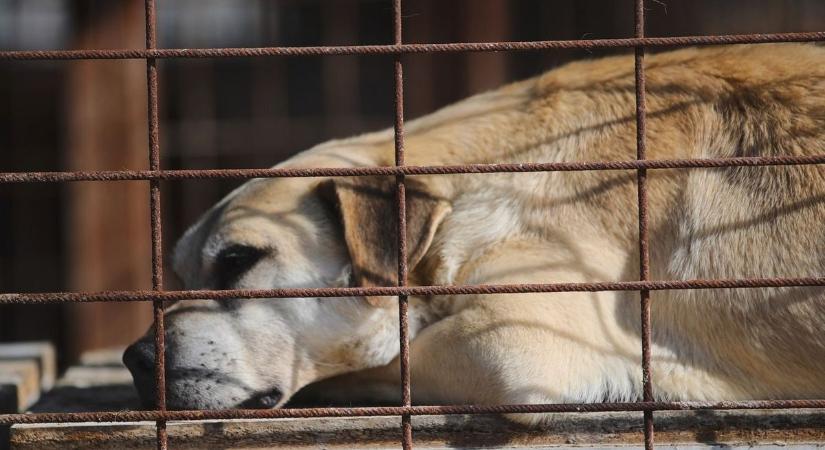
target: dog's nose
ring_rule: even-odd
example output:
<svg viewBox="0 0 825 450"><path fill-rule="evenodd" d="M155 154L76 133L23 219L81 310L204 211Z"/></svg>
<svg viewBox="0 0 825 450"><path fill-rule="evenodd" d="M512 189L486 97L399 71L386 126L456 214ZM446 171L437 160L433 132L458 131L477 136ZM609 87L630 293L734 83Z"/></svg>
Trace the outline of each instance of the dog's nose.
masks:
<svg viewBox="0 0 825 450"><path fill-rule="evenodd" d="M146 339L141 339L128 347L124 353L123 358L124 363L131 373L136 387L143 404L147 407L152 407L154 402L154 363L155 355L153 342Z"/></svg>
<svg viewBox="0 0 825 450"><path fill-rule="evenodd" d="M154 347L153 343L146 340L140 340L129 346L124 353L123 358L124 363L133 375L144 374L151 376L154 368Z"/></svg>

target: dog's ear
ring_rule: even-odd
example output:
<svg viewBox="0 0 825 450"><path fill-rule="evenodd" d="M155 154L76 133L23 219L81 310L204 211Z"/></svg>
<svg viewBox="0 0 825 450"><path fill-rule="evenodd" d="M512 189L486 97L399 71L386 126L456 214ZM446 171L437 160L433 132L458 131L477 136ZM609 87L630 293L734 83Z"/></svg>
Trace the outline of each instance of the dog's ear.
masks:
<svg viewBox="0 0 825 450"><path fill-rule="evenodd" d="M357 286L395 286L397 281L398 224L397 197L397 184L394 177L351 177L344 179L333 179L322 182L318 189L319 195L339 219L351 260L353 281ZM408 258L408 266L410 271L421 261L431 244L439 225L451 210L448 201L430 192L423 183L408 177L405 181L406 199L406 235ZM368 298L373 305L385 304L384 298Z"/></svg>

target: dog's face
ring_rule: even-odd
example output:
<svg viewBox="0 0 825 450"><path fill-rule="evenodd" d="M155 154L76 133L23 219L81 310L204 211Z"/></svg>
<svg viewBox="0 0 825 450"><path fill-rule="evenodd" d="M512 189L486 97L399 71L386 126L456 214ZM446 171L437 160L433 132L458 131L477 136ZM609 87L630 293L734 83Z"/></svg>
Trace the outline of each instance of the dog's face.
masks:
<svg viewBox="0 0 825 450"><path fill-rule="evenodd" d="M398 351L397 313L391 298L301 298L297 299L249 299L181 301L169 307L165 315L166 337L167 403L171 409L207 409L237 407L278 407L299 389L311 382L342 373L389 363ZM174 267L188 289L256 289L341 287L355 285L391 285L395 283L395 240L393 212L394 183L389 180L365 180L270 179L251 181L219 203L186 232L175 248ZM417 262L431 241L437 224L448 210L440 201L423 196L408 201L410 227L413 231L411 262ZM124 356L144 403L151 405L154 397L152 331L130 347Z"/></svg>

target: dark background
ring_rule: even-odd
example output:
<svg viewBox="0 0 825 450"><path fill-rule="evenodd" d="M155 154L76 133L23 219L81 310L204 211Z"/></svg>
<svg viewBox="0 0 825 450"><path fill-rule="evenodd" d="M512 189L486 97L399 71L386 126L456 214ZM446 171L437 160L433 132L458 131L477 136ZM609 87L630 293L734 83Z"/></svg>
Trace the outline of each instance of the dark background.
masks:
<svg viewBox="0 0 825 450"><path fill-rule="evenodd" d="M161 154L164 169L268 167L323 140L392 126L392 59L383 55L160 61ZM30 292L147 289L151 287L147 181L112 183L31 184L0 185L0 292ZM0 60L0 171L147 169L145 61L10 62ZM393 42L391 0L161 0L158 7L160 47L219 47L384 44ZM630 0L404 0L404 41L410 43L632 37L634 1ZM143 0L0 0L0 49L139 48L144 46ZM469 95L542 72L570 60L612 53L607 51L566 50L516 53L413 55L405 57L406 116L413 119ZM660 36L825 30L825 1L813 0L648 0L647 35ZM126 344L142 333L150 323L150 304L0 306L0 340L47 339L57 342L63 365L87 349ZM163 233L166 255L188 224L241 181L178 181L163 183ZM167 266L166 289L180 288Z"/></svg>

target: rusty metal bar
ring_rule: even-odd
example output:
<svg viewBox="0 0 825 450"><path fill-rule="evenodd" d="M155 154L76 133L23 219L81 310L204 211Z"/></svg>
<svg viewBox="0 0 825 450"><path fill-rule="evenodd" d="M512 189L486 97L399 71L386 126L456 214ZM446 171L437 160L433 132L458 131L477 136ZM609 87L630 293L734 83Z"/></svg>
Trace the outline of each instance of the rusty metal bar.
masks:
<svg viewBox="0 0 825 450"><path fill-rule="evenodd" d="M0 415L0 425L9 425L17 423L94 422L127 422L164 420L171 421L253 419L386 416L400 416L406 414L414 416L432 415L479 414L627 412L650 411L795 409L825 409L825 400L812 400L768 400L705 402L701 401L669 402L593 403L492 405L403 406L391 407L319 408L253 409L162 411L157 410L78 413L56 413L6 414Z"/></svg>
<svg viewBox="0 0 825 450"><path fill-rule="evenodd" d="M786 33L718 35L578 40L556 40L534 41L455 43L440 43L346 46L271 47L237 48L158 49L117 49L6 51L0 52L0 60L66 60L89 59L207 58L286 56L339 55L374 54L387 55L425 53L466 52L527 51L562 49L628 48L641 46L652 48L699 45L753 44L787 42L809 42L825 40L825 32L792 32Z"/></svg>
<svg viewBox="0 0 825 450"><path fill-rule="evenodd" d="M483 295L531 293L585 292L660 290L715 289L771 288L792 287L825 287L825 277L799 277L795 278L759 278L630 281L572 283L455 285L451 286L412 286L316 288L304 288L249 290L240 289L228 290L126 291L26 293L0 293L0 305L11 304L35 304L103 302L148 301L160 300L173 301L205 299L224 300L234 300L260 298L307 298L385 296Z"/></svg>
<svg viewBox="0 0 825 450"><path fill-rule="evenodd" d="M401 396L402 406L407 407L411 406L411 393L409 343L409 323L408 318L409 300L407 294L399 294L398 299L399 323L399 360L401 383ZM406 201L405 174L396 174L398 227L397 232L397 255L398 271L397 286L404 287L408 285L408 267ZM400 53L394 59L394 105L395 109L394 126L395 166L400 167L405 166L404 139L404 108L403 67ZM402 7L401 0L393 0L393 13L394 45L401 45L403 37L402 20ZM412 432L411 415L402 413L401 420L401 443L404 450L412 450Z"/></svg>
<svg viewBox="0 0 825 450"><path fill-rule="evenodd" d="M637 160L646 160L646 81L644 67L645 47L637 46L634 51L635 90L636 104ZM647 177L647 169L641 167L637 172L638 217L639 237L639 281L648 281L650 277L649 252ZM653 393L651 375L651 315L650 290L643 288L640 292L640 316L642 356L641 362L642 368L642 379L643 401L648 402L653 401ZM653 411L644 411L643 415L644 425L644 444L646 450L652 450L654 439ZM645 25L644 0L636 0L635 17L635 36L642 39L645 34Z"/></svg>
<svg viewBox="0 0 825 450"><path fill-rule="evenodd" d="M147 74L148 130L149 152L149 168L153 171L160 170L158 88L158 76L157 59L151 57L146 60ZM150 196L150 220L152 251L152 288L156 293L163 290L162 222L161 215L160 180L150 180L149 192ZM156 408L162 412L166 410L165 348L164 301L156 298L153 302L155 360L155 380ZM145 0L145 16L146 50L154 50L157 46L157 21L155 0ZM166 421L158 419L156 423L156 442L158 450L165 450L169 447Z"/></svg>
<svg viewBox="0 0 825 450"><path fill-rule="evenodd" d="M79 171L67 172L10 172L0 173L0 183L78 182L83 181L113 181L227 179L274 178L285 177L346 177L357 176L438 175L528 172L577 171L687 169L825 164L825 154L806 156L781 156L681 159L658 159L615 161L594 161L578 162L478 164L435 166L385 166L361 167L303 168L162 170Z"/></svg>

